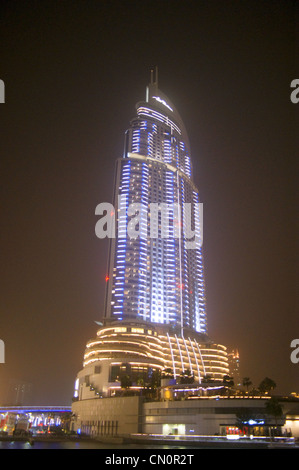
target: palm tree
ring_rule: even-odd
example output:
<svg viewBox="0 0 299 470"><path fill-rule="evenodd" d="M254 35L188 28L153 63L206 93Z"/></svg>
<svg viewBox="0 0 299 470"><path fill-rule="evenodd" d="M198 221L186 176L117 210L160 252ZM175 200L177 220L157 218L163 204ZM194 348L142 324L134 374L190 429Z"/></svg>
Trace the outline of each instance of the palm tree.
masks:
<svg viewBox="0 0 299 470"><path fill-rule="evenodd" d="M136 381L136 385L142 387L140 390L140 395L142 395L143 391L144 391L146 386L144 378L142 376L138 376Z"/></svg>
<svg viewBox="0 0 299 470"><path fill-rule="evenodd" d="M63 412L61 415L61 425L64 431L68 431L70 427L71 417L72 419L72 413L70 412Z"/></svg>
<svg viewBox="0 0 299 470"><path fill-rule="evenodd" d="M276 383L271 379L267 377L260 383L259 388L259 390L263 393L270 393L275 387L276 389Z"/></svg>
<svg viewBox="0 0 299 470"><path fill-rule="evenodd" d="M161 378L166 378L173 379L174 377L173 370L170 368L166 368L164 369L163 369L162 373Z"/></svg>
<svg viewBox="0 0 299 470"><path fill-rule="evenodd" d="M194 375L191 371L190 369L186 369L185 371L180 374L180 383L183 384L189 384L194 383Z"/></svg>
<svg viewBox="0 0 299 470"><path fill-rule="evenodd" d="M223 378L223 384L229 387L233 387L234 385L234 381L232 377L228 375L224 375Z"/></svg>
<svg viewBox="0 0 299 470"><path fill-rule="evenodd" d="M153 370L148 385L148 390L149 392L153 397L154 398L158 396L158 390L161 385L161 372L158 370Z"/></svg>
<svg viewBox="0 0 299 470"><path fill-rule="evenodd" d="M232 388L234 387L234 382L233 377L232 377L228 375L224 375L223 378L223 384L224 388L223 390L223 394L227 394L228 396L232 393L233 394Z"/></svg>
<svg viewBox="0 0 299 470"><path fill-rule="evenodd" d="M282 407L279 402L279 401L276 397L272 397L266 402L265 406L267 414L272 415L275 419L275 425L277 429L277 426L278 418L282 416L283 415L283 411ZM271 436L272 438L272 434L271 432ZM271 426L270 429L271 431Z"/></svg>
<svg viewBox="0 0 299 470"><path fill-rule="evenodd" d="M242 385L243 383L243 386L247 388L247 394L248 392L248 388L251 384L252 386L252 383L249 377L244 377L243 380Z"/></svg>
<svg viewBox="0 0 299 470"><path fill-rule="evenodd" d="M121 389L123 389L123 393L124 393L132 386L132 382L130 376L125 374L120 376Z"/></svg>

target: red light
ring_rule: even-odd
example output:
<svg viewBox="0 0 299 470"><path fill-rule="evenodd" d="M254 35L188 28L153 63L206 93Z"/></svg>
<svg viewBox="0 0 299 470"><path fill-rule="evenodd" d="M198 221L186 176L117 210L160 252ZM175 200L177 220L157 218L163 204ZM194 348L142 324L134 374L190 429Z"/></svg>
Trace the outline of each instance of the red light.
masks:
<svg viewBox="0 0 299 470"><path fill-rule="evenodd" d="M106 283L109 279L109 276L106 276L105 281L106 279Z"/></svg>

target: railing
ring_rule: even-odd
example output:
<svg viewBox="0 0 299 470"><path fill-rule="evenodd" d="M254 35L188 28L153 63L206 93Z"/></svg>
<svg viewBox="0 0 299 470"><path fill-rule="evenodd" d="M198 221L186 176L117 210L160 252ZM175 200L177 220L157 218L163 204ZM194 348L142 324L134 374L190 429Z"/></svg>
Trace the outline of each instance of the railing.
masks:
<svg viewBox="0 0 299 470"><path fill-rule="evenodd" d="M14 412L18 413L41 412L46 412L44 413L51 412L71 412L71 405L69 406L4 406L0 407L0 413Z"/></svg>

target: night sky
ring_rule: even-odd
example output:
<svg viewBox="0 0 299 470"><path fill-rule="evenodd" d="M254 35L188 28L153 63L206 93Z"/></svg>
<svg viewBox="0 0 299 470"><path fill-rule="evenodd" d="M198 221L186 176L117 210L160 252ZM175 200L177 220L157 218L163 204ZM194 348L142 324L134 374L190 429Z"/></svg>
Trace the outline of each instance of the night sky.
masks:
<svg viewBox="0 0 299 470"><path fill-rule="evenodd" d="M0 338L5 342L5 363L0 365L0 404L7 402L6 386L14 380L32 383L31 405L70 405L77 372L81 369L86 342L95 335L103 310L108 243L95 236L96 204L112 201L115 160L122 155L125 131L135 114L135 103L144 99L152 65L159 67L159 87L176 106L185 123L190 139L195 180L204 208L204 233L203 246L209 335L214 341L240 351L241 377L249 376L256 386L267 376L277 382L277 393L299 392L299 365L290 361L291 340L299 337L298 306L295 299L296 231L296 153L298 149L295 120L299 107L290 100L290 82L299 76L295 31L295 2L287 1L91 1L11 1L1 1L0 78L5 81L6 103L0 105L1 247Z"/></svg>

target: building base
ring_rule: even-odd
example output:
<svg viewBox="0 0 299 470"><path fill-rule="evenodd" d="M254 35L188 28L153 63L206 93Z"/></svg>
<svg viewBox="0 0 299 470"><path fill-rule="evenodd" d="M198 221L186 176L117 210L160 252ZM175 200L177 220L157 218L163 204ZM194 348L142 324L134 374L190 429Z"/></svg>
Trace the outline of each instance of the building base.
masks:
<svg viewBox="0 0 299 470"><path fill-rule="evenodd" d="M207 387L208 381L214 381L222 383L224 376L229 374L228 360L226 347L213 342L206 335L186 330L181 331L169 326L160 325L134 320L135 321L108 322L97 331L97 337L87 342L84 358L83 369L77 374L74 397L80 401L100 397L123 396L124 391L139 394L147 390L152 392L161 385L161 380L166 379L171 384L192 384L199 388Z"/></svg>

